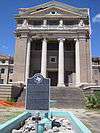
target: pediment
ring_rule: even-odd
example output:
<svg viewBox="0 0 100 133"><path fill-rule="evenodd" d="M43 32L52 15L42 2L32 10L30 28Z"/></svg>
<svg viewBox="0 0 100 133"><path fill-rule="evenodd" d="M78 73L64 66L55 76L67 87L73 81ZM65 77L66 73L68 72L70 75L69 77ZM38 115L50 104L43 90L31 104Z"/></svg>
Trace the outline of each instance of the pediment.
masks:
<svg viewBox="0 0 100 133"><path fill-rule="evenodd" d="M87 9L76 8L60 2L52 1L50 2L48 2L38 6L30 8L22 8L20 9L21 13L20 12L19 16L37 16L44 15L42 16L49 15L61 15L76 16L86 16L87 14ZM56 12L56 14L52 14L52 12Z"/></svg>
<svg viewBox="0 0 100 133"><path fill-rule="evenodd" d="M33 16L49 16L47 15L55 16L60 15L73 16L80 16L78 17L82 16L82 15L71 11L60 8L56 7L49 7L51 8L47 8L39 11L34 12L30 12L30 13L26 15Z"/></svg>
<svg viewBox="0 0 100 133"><path fill-rule="evenodd" d="M37 11L32 11L32 10L24 13L24 14L21 15L24 16L34 16L32 17L37 16L54 16L52 17L57 16L64 16L62 15L66 16L70 16L69 17L73 16L76 17L77 16L78 17L82 17L82 14L77 13L72 11L67 10L57 7L53 7L55 6L51 7L48 7L48 8Z"/></svg>

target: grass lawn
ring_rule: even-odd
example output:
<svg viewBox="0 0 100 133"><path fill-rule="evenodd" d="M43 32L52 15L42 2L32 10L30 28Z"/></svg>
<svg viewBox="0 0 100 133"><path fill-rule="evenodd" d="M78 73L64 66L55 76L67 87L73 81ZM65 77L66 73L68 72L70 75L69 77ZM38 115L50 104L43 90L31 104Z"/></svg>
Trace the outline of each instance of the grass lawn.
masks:
<svg viewBox="0 0 100 133"><path fill-rule="evenodd" d="M25 110L23 108L19 108L11 107L0 106L0 124L1 124L17 116L23 112Z"/></svg>

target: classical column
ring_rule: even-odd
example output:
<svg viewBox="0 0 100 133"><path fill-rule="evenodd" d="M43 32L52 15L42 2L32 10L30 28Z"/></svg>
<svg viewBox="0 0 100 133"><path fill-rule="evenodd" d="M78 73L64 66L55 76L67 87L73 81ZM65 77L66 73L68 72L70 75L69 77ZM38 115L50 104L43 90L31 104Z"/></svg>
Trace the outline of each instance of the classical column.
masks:
<svg viewBox="0 0 100 133"><path fill-rule="evenodd" d="M30 60L30 49L31 43L29 38L28 40L27 47L26 60L26 69L25 78L25 82L27 85L27 80L29 77L29 72Z"/></svg>
<svg viewBox="0 0 100 133"><path fill-rule="evenodd" d="M58 69L58 87L64 87L65 86L64 83L64 40L66 40L61 38L57 40L59 40L59 56Z"/></svg>
<svg viewBox="0 0 100 133"><path fill-rule="evenodd" d="M76 86L79 86L80 84L80 59L79 46L79 40L77 39L74 40L76 41L75 48L75 58L76 72Z"/></svg>
<svg viewBox="0 0 100 133"><path fill-rule="evenodd" d="M41 65L41 74L42 74L44 78L46 78L46 74L47 60L47 42L46 38L44 38L42 44L42 52Z"/></svg>

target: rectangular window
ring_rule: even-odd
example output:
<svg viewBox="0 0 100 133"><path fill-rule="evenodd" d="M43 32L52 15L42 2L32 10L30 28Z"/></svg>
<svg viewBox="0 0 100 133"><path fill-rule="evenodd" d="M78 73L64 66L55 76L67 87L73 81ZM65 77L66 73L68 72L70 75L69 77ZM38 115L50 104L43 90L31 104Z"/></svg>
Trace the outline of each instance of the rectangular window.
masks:
<svg viewBox="0 0 100 133"><path fill-rule="evenodd" d="M38 26L43 24L43 21L41 20L29 20L28 23L29 25L33 25L36 26L34 25Z"/></svg>
<svg viewBox="0 0 100 133"><path fill-rule="evenodd" d="M47 25L59 25L59 20L48 20L47 23Z"/></svg>
<svg viewBox="0 0 100 133"><path fill-rule="evenodd" d="M12 79L8 80L11 82L12 82Z"/></svg>
<svg viewBox="0 0 100 133"><path fill-rule="evenodd" d="M4 72L5 74L5 69L3 67L1 70L2 75Z"/></svg>
<svg viewBox="0 0 100 133"><path fill-rule="evenodd" d="M57 57L55 56L50 56L49 58L49 62L52 63L56 63L57 61Z"/></svg>
<svg viewBox="0 0 100 133"><path fill-rule="evenodd" d="M99 69L94 69L94 74L97 75L99 71L97 70Z"/></svg>
<svg viewBox="0 0 100 133"><path fill-rule="evenodd" d="M9 73L13 73L13 69L11 69L10 68Z"/></svg>
<svg viewBox="0 0 100 133"><path fill-rule="evenodd" d="M3 84L4 83L4 79L0 79L0 84Z"/></svg>
<svg viewBox="0 0 100 133"><path fill-rule="evenodd" d="M0 61L3 63L5 63L5 60Z"/></svg>

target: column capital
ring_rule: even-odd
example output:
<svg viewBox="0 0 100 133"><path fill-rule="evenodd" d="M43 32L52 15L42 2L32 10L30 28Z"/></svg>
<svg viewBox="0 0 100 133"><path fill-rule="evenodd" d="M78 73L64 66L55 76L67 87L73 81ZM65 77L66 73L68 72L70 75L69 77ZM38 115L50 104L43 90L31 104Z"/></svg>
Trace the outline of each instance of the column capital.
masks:
<svg viewBox="0 0 100 133"><path fill-rule="evenodd" d="M86 37L77 37L79 38L74 38L74 41L86 41Z"/></svg>
<svg viewBox="0 0 100 133"><path fill-rule="evenodd" d="M28 38L28 33L21 33L21 36L19 37L24 38Z"/></svg>
<svg viewBox="0 0 100 133"><path fill-rule="evenodd" d="M65 38L59 38L56 40L61 41L63 41L61 42L65 41Z"/></svg>
<svg viewBox="0 0 100 133"><path fill-rule="evenodd" d="M79 38L74 38L74 41L79 41Z"/></svg>
<svg viewBox="0 0 100 133"><path fill-rule="evenodd" d="M29 35L28 38L29 41L32 41L32 36Z"/></svg>
<svg viewBox="0 0 100 133"><path fill-rule="evenodd" d="M43 37L43 41L47 42L47 38L45 37Z"/></svg>

